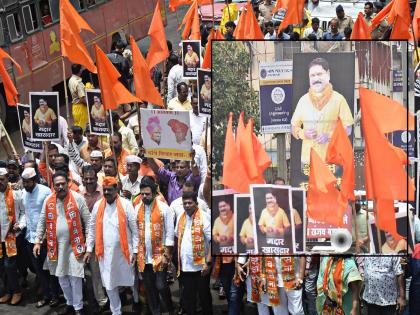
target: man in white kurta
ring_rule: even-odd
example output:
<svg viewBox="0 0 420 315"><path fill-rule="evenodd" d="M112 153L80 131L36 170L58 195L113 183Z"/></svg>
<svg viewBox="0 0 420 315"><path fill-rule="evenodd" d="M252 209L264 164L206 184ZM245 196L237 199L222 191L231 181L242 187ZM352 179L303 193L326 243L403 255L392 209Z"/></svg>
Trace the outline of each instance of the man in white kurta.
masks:
<svg viewBox="0 0 420 315"><path fill-rule="evenodd" d="M110 302L110 308L113 315L121 315L121 302L118 291L119 287L132 287L134 284L134 263L136 259L138 243L138 234L136 214L130 201L119 196L116 179L112 177L104 177L103 190L104 197L96 202L91 214L92 219L89 227L89 231L87 241L87 256L91 255L95 245L96 247L95 251L98 256L100 271L103 284L107 292ZM123 215L125 215L125 228L129 259L124 255L120 234L121 229L118 211L123 211ZM98 255L98 233L102 233L103 245L103 253ZM105 206L102 219L102 230L97 229L100 218L99 211L100 213L101 206ZM121 203L122 209L118 210L118 203Z"/></svg>
<svg viewBox="0 0 420 315"><path fill-rule="evenodd" d="M69 190L68 185L69 180L66 173L58 170L53 177L53 181L55 193L46 198L44 202L37 226L35 242L33 252L36 257L40 255L40 249L45 235L47 235L48 257L47 262L50 274L57 276L65 297L67 306L58 314L68 314L74 308L76 314L83 314L83 305L82 284L84 276L84 268L83 255L85 248L83 241L73 248L72 243L73 239L77 238L76 234L83 233L82 237L78 237L78 241L82 240L86 234L86 228L89 224L90 214L84 198L80 194ZM75 229L69 229L68 216L73 217L75 207L67 206L67 213L65 210L65 203L69 197L73 197L76 204L77 215L74 223L79 226L79 230ZM51 235L49 240L48 235L49 224L48 221L55 218L53 216L48 218L48 212L51 208L54 201L56 214L55 223L55 235ZM57 258L52 261L50 242L51 238L54 239ZM80 230L83 222L84 231Z"/></svg>

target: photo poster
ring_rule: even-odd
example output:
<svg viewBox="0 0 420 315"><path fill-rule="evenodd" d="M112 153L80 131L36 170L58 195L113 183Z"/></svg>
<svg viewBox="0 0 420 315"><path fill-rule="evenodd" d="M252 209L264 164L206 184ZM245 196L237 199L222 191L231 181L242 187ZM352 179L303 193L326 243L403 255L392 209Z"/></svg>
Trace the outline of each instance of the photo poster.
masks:
<svg viewBox="0 0 420 315"><path fill-rule="evenodd" d="M329 142L329 137L335 129L336 122L340 117L344 126L351 126L350 141L353 142L354 126L355 62L355 56L353 52L344 53L294 53L293 58L293 78L299 78L293 81L293 93L291 127L292 134L291 141L291 186L307 189L310 163L310 149L314 147L319 156L324 160ZM334 175L340 180L342 175L342 167L331 164L329 166ZM309 87L316 92L310 94ZM323 68L329 67L328 72ZM317 96L319 91L321 97Z"/></svg>
<svg viewBox="0 0 420 315"><path fill-rule="evenodd" d="M44 141L59 140L60 137L58 125L59 117L59 92L29 92L30 106L32 140L37 141Z"/></svg>
<svg viewBox="0 0 420 315"><path fill-rule="evenodd" d="M199 116L211 117L212 105L212 97L211 93L212 81L212 74L211 70L199 68L197 73L198 91L198 100Z"/></svg>
<svg viewBox="0 0 420 315"><path fill-rule="evenodd" d="M182 57L183 75L183 79L196 79L198 70L201 64L201 42L198 40L183 40L182 43Z"/></svg>
<svg viewBox="0 0 420 315"><path fill-rule="evenodd" d="M211 214L212 230L212 255L234 255L234 197L235 191L230 189L218 190L212 192L212 204L214 207Z"/></svg>
<svg viewBox="0 0 420 315"><path fill-rule="evenodd" d="M283 186L275 185L262 184L258 185L251 185L251 198L255 212L257 231L258 253L266 255L288 255L295 254L295 238L293 226L294 224L294 218L292 214L291 195L290 186Z"/></svg>
<svg viewBox="0 0 420 315"><path fill-rule="evenodd" d="M259 63L259 81L260 91L259 95L260 109L260 115L261 133L283 133L290 132L290 128L292 101L292 83L293 61L291 60L268 63Z"/></svg>
<svg viewBox="0 0 420 315"><path fill-rule="evenodd" d="M20 130L23 148L30 151L35 152L42 152L43 150L42 141L33 141L31 138L32 130L31 126L31 122L30 105L26 105L17 103L17 110Z"/></svg>
<svg viewBox="0 0 420 315"><path fill-rule="evenodd" d="M251 198L249 194L235 194L234 197L234 236L235 234L234 243L234 253L238 255L249 254L258 254L257 250L258 248L256 233L255 215L254 208L251 202Z"/></svg>
<svg viewBox="0 0 420 315"><path fill-rule="evenodd" d="M141 109L141 131L145 153L145 157L191 161L192 138L191 133L189 111L179 111L147 109Z"/></svg>
<svg viewBox="0 0 420 315"><path fill-rule="evenodd" d="M109 135L109 131L106 120L107 119L107 115L106 111L102 102L101 93L100 89L85 89L86 95L90 130L92 134L101 135ZM109 126L111 126L111 121Z"/></svg>
<svg viewBox="0 0 420 315"><path fill-rule="evenodd" d="M408 220L407 213L406 211L396 213L396 218L397 230L398 234L405 238L398 241L393 238L390 234L380 230L381 238L381 244L379 245L377 230L375 220L373 219L369 220L369 225L368 223L369 231L368 230L371 244L370 243L371 254L395 255L399 254L406 255L408 248L408 253L412 253L414 246L414 234L412 225L410 220ZM379 248L381 248L381 252L380 254Z"/></svg>
<svg viewBox="0 0 420 315"><path fill-rule="evenodd" d="M305 253L306 243L306 238L305 234L306 228L306 191L302 188L291 188L292 200L292 206L294 217L295 235L296 253Z"/></svg>

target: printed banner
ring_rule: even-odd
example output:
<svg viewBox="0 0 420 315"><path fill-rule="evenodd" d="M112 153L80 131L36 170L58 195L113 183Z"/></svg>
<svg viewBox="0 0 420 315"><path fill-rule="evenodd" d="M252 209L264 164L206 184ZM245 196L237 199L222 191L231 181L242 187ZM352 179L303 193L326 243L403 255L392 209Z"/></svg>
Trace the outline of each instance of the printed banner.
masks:
<svg viewBox="0 0 420 315"><path fill-rule="evenodd" d="M31 106L17 103L17 107L18 117L23 148L26 150L29 150L33 152L42 152L43 149L41 141L33 141L31 138L32 129L31 128L31 122L30 107Z"/></svg>
<svg viewBox="0 0 420 315"><path fill-rule="evenodd" d="M200 41L194 40L189 40L185 41L182 41L182 49L183 71L183 79L196 79L198 70L201 64L201 52L200 54L201 45Z"/></svg>
<svg viewBox="0 0 420 315"><path fill-rule="evenodd" d="M198 69L197 79L198 81L198 87L199 95L198 100L199 100L198 104L199 108L199 116L211 117L212 105L212 98L211 93L212 81L211 83L212 74L210 70L204 69Z"/></svg>
<svg viewBox="0 0 420 315"><path fill-rule="evenodd" d="M141 130L144 148L146 157L181 160L191 160L191 155L192 144L189 111L147 110L149 109L141 109Z"/></svg>
<svg viewBox="0 0 420 315"><path fill-rule="evenodd" d="M269 63L260 63L259 68L260 80L259 78L260 88L259 98L260 100L260 111L261 133L281 133L290 132L291 111L292 103L292 60Z"/></svg>
<svg viewBox="0 0 420 315"><path fill-rule="evenodd" d="M295 238L293 226L294 224L294 215L292 215L291 194L290 186L267 185L263 185L250 185L251 190L252 204L254 205L257 229L258 252L261 254L273 255L286 254L295 254Z"/></svg>
<svg viewBox="0 0 420 315"><path fill-rule="evenodd" d="M234 207L234 190L219 190L217 191L213 191L212 196L212 205L214 205L214 209L212 209L211 217L212 221L212 255L230 255L234 254L234 213L233 215Z"/></svg>
<svg viewBox="0 0 420 315"><path fill-rule="evenodd" d="M255 215L254 209L252 205L250 195L246 194L234 194L234 233L235 237L234 242L234 254L258 254L257 235Z"/></svg>
<svg viewBox="0 0 420 315"><path fill-rule="evenodd" d="M98 89L86 89L86 96L88 112L90 129L92 134L103 135L109 135L109 130L106 121L107 115L101 100L101 91Z"/></svg>
<svg viewBox="0 0 420 315"><path fill-rule="evenodd" d="M58 125L59 109L59 92L29 92L30 104L31 126L31 135L33 140L40 140L44 141L59 140L60 137Z"/></svg>

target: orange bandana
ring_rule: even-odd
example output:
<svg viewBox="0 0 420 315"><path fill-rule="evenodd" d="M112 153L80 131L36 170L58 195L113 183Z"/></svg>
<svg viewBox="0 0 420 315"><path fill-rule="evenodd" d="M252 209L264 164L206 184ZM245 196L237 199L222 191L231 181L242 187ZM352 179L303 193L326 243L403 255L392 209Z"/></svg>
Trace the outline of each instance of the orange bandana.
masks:
<svg viewBox="0 0 420 315"><path fill-rule="evenodd" d="M70 235L70 241L75 257L80 258L85 251L85 243L79 211L73 194L69 191L64 201L64 209ZM56 193L53 193L48 199L46 203L46 229L48 252L48 256L51 261L57 261L57 244L56 233L57 211L56 205L57 199Z"/></svg>
<svg viewBox="0 0 420 315"><path fill-rule="evenodd" d="M9 226L11 227L8 232L5 239L6 254L8 257L17 256L16 240L16 236L13 230L13 226L16 220L13 191L10 184L9 184L4 194L6 207L7 215L9 222ZM2 246L0 246L0 258L3 258Z"/></svg>
<svg viewBox="0 0 420 315"><path fill-rule="evenodd" d="M163 240L163 229L164 223L162 213L159 207L156 198L151 205L150 230L152 250L152 261L153 271L162 271L163 267L161 263L164 251ZM138 213L139 239L138 255L137 260L140 272L144 271L146 256L145 233L145 205L141 201Z"/></svg>
<svg viewBox="0 0 420 315"><path fill-rule="evenodd" d="M325 296L333 301L337 303L337 307L333 307L328 305L324 302L323 310L323 314L328 315L344 315L344 311L342 307L342 303L343 271L344 259L339 258L334 268L332 268L333 258L331 257L328 261L324 272L323 285L323 291ZM330 290L328 290L329 276L332 271L334 287Z"/></svg>
<svg viewBox="0 0 420 315"><path fill-rule="evenodd" d="M116 203L118 220L119 227L120 245L124 256L130 265L129 247L128 246L126 225L127 221L126 215L121 202L119 194L115 199ZM103 197L99 205L96 220L95 250L96 255L98 259L102 259L104 255L103 234L103 218L105 210L106 204L106 199Z"/></svg>
<svg viewBox="0 0 420 315"><path fill-rule="evenodd" d="M320 96L317 96L314 91L310 88L308 92L309 92L309 97L314 107L320 111L328 102L331 98L333 92L333 88L331 84L329 83L321 94Z"/></svg>
<svg viewBox="0 0 420 315"><path fill-rule="evenodd" d="M281 257L281 264L282 268L281 270L284 286L287 290L291 290L295 288L295 282L296 278L295 271L295 259L292 255L292 257Z"/></svg>
<svg viewBox="0 0 420 315"><path fill-rule="evenodd" d="M191 238L193 243L192 245L194 265L201 265L205 264L205 249L204 238L203 223L201 217L201 212L197 207L192 216ZM178 241L178 271L177 276L179 276L181 268L181 263L180 254L182 239L184 234L186 223L186 213L185 210L180 219L177 232L179 236Z"/></svg>

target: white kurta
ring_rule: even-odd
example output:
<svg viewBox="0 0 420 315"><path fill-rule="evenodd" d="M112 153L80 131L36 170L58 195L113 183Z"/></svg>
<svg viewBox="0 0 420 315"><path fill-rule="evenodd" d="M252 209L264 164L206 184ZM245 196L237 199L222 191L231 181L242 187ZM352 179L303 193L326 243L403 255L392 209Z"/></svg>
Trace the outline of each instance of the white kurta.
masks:
<svg viewBox="0 0 420 315"><path fill-rule="evenodd" d="M99 264L102 282L104 286L108 291L120 286L134 286L134 267L128 263L122 252L120 243L119 226L116 203L115 201L112 205L106 203L103 219L103 231L104 255L103 259L99 260ZM127 218L126 222L127 239L131 258L132 253L137 253L138 247L138 237L137 218L131 202L121 197L120 199ZM102 198L95 203L92 212L87 241L87 251L92 252L95 244L96 226L96 220L98 208Z"/></svg>

